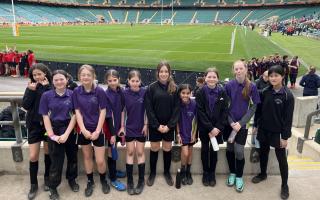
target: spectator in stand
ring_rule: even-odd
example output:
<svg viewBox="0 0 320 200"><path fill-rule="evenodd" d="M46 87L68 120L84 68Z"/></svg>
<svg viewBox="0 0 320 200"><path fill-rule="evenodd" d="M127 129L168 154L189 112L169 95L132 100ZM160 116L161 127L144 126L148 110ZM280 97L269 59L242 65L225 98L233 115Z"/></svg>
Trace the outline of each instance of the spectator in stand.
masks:
<svg viewBox="0 0 320 200"><path fill-rule="evenodd" d="M301 78L300 84L303 88L304 86L303 92L303 96L318 96L318 88L320 88L320 77L314 72L316 72L316 68L314 66L310 66L309 68L309 72Z"/></svg>
<svg viewBox="0 0 320 200"><path fill-rule="evenodd" d="M196 85L192 93L193 93L193 96L196 96L196 93L203 87L205 83L204 84L204 80L205 82L204 77L198 77L196 80Z"/></svg>
<svg viewBox="0 0 320 200"><path fill-rule="evenodd" d="M286 87L288 83L289 71L290 71L289 66L288 55L284 55L283 58L282 63L281 61L281 65L284 70L285 74L284 79L284 83Z"/></svg>
<svg viewBox="0 0 320 200"><path fill-rule="evenodd" d="M3 60L4 56L4 53L2 52L0 52L0 75L4 75L5 72Z"/></svg>
<svg viewBox="0 0 320 200"><path fill-rule="evenodd" d="M20 53L16 50L14 52L13 62L14 60L13 64L15 67L15 74L11 75L14 77L20 77L21 73L19 65L20 67L20 65L22 54ZM22 72L23 74L23 71Z"/></svg>

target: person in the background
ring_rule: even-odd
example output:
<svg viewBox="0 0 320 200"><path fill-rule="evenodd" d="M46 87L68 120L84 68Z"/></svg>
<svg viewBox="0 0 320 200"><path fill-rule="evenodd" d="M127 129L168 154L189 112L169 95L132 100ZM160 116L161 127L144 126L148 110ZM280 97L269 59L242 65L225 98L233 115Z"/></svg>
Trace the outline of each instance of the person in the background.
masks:
<svg viewBox="0 0 320 200"><path fill-rule="evenodd" d="M196 96L197 92L203 87L205 81L204 77L198 77L196 80L196 85L193 91L192 92L192 96Z"/></svg>
<svg viewBox="0 0 320 200"><path fill-rule="evenodd" d="M300 64L299 59L298 61L298 56L294 56L290 62L289 63L290 72L289 74L290 80L290 84L291 84L290 88L295 89L296 78L297 78L299 68Z"/></svg>
<svg viewBox="0 0 320 200"><path fill-rule="evenodd" d="M15 136L14 127L11 125L1 125L0 128L0 138L15 138ZM0 112L0 121L12 121L12 108L13 107L9 106L5 108ZM27 113L20 108L18 108L19 118L21 121L25 120L26 114ZM22 135L24 137L27 135L25 126L23 126L21 127Z"/></svg>
<svg viewBox="0 0 320 200"><path fill-rule="evenodd" d="M35 56L32 50L28 49L30 50L27 50L28 59L27 57L27 59L29 68L31 68L34 63L35 65L36 61Z"/></svg>
<svg viewBox="0 0 320 200"><path fill-rule="evenodd" d="M314 66L310 66L309 68L309 72L305 75L302 78L299 84L303 87L304 87L303 92L303 96L318 96L318 88L320 88L320 77L314 72L316 72L316 68Z"/></svg>
<svg viewBox="0 0 320 200"><path fill-rule="evenodd" d="M268 86L269 86L268 75L268 71L266 71L258 78L260 79L256 80L256 86L259 92L260 91L261 91Z"/></svg>
<svg viewBox="0 0 320 200"><path fill-rule="evenodd" d="M284 70L285 74L284 78L284 82L285 86L287 86L289 77L289 73L290 69L289 68L288 55L284 55L283 58L282 63L281 61L281 65Z"/></svg>

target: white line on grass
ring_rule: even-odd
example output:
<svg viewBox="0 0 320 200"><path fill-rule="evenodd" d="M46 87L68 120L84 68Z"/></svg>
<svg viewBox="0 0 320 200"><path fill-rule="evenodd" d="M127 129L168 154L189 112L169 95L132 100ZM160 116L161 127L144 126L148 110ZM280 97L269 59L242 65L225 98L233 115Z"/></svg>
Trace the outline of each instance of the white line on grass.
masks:
<svg viewBox="0 0 320 200"><path fill-rule="evenodd" d="M32 46L37 47L41 46L46 47L50 47L56 49L72 48L75 49L104 49L120 51L140 51L159 52L176 53L180 53L199 54L209 54L228 55L229 53L216 52L200 51L195 52L191 51L173 50L168 50L150 49L143 49L133 48L129 49L125 48L121 48L103 47L83 47L68 45L51 45L33 44L25 44L28 46Z"/></svg>

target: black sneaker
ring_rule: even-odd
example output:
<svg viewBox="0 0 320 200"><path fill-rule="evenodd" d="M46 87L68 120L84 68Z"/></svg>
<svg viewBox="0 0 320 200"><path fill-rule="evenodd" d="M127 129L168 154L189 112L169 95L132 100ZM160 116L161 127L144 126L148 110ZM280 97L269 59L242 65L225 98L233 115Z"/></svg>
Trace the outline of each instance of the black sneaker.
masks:
<svg viewBox="0 0 320 200"><path fill-rule="evenodd" d="M211 173L210 175L209 173L209 186L213 187L217 184L216 183L215 175Z"/></svg>
<svg viewBox="0 0 320 200"><path fill-rule="evenodd" d="M49 177L45 176L44 179L44 191L49 191L50 190L49 185Z"/></svg>
<svg viewBox="0 0 320 200"><path fill-rule="evenodd" d="M169 172L165 172L164 175L165 180L166 182L169 186L173 186L174 183L171 175Z"/></svg>
<svg viewBox="0 0 320 200"><path fill-rule="evenodd" d="M182 185L186 185L187 183L186 171L181 170L181 174L180 172L181 176L181 183Z"/></svg>
<svg viewBox="0 0 320 200"><path fill-rule="evenodd" d="M59 200L59 195L56 189L50 189L49 192L50 190L50 195L49 196L50 200Z"/></svg>
<svg viewBox="0 0 320 200"><path fill-rule="evenodd" d="M148 176L147 184L148 186L152 186L153 185L155 180L156 174L150 173L149 178Z"/></svg>
<svg viewBox="0 0 320 200"><path fill-rule="evenodd" d="M31 187L28 194L28 198L29 200L33 200L35 197L37 193L38 189L38 185L36 184L31 184Z"/></svg>
<svg viewBox="0 0 320 200"><path fill-rule="evenodd" d="M288 199L289 195L289 189L288 185L282 185L281 188L281 196L280 194L281 198L282 199Z"/></svg>
<svg viewBox="0 0 320 200"><path fill-rule="evenodd" d="M79 190L79 184L76 183L75 179L70 180L68 182L70 187L73 192L78 192Z"/></svg>
<svg viewBox="0 0 320 200"><path fill-rule="evenodd" d="M192 185L193 184L193 180L192 176L190 172L187 172L186 175L186 181L188 185Z"/></svg>
<svg viewBox="0 0 320 200"><path fill-rule="evenodd" d="M137 185L135 189L135 194L137 194L137 195L142 193L143 189L144 189L145 181L143 180L139 180Z"/></svg>
<svg viewBox="0 0 320 200"><path fill-rule="evenodd" d="M107 181L105 180L103 181L101 181L102 192L105 194L108 194L110 191L110 187Z"/></svg>
<svg viewBox="0 0 320 200"><path fill-rule="evenodd" d="M94 183L90 181L87 182L87 187L85 189L85 195L86 197L90 197L93 193L94 187Z"/></svg>
<svg viewBox="0 0 320 200"><path fill-rule="evenodd" d="M129 181L127 184L127 191L129 195L134 195L135 194L134 185L133 181Z"/></svg>
<svg viewBox="0 0 320 200"><path fill-rule="evenodd" d="M261 173L256 176L252 178L252 183L256 183L255 184L262 182L260 181L263 181L267 179L267 175L262 175Z"/></svg>
<svg viewBox="0 0 320 200"><path fill-rule="evenodd" d="M206 172L204 172L202 178L202 182L204 186L209 186L209 174Z"/></svg>

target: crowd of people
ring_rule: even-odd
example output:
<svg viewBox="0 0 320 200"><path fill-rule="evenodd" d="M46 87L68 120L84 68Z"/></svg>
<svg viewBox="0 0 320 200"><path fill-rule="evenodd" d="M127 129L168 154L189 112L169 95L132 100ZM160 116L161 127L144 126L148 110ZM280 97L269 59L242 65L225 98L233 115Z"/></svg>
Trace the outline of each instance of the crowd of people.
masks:
<svg viewBox="0 0 320 200"><path fill-rule="evenodd" d="M67 158L67 177L71 191L78 192L80 187L76 180L78 175L77 151L80 144L87 178L87 185L84 191L86 197L91 196L94 190L93 164L95 160L99 174L102 192L106 195L110 190L110 186L106 179L106 164L108 164L110 183L117 191L127 190L129 195L142 194L145 184L145 142L150 140L149 174L146 183L150 187L154 185L157 175L157 165L159 150L163 150L163 173L166 183L170 186L175 185L171 173L172 141L177 140L181 146L181 166L180 177L175 184L192 185L193 181L191 173L193 146L200 138L201 144L201 159L203 172L202 185L212 187L216 185L215 171L218 159L219 144L227 143L226 157L230 173L226 179L227 186L233 186L238 193L244 190L243 172L245 167L244 148L248 133L247 123L254 114L260 146L261 173L254 177L251 182L258 183L265 180L267 176L266 168L270 146L275 147L282 179L281 190L281 198L287 199L289 195L288 178L288 167L285 149L291 133L294 99L292 93L284 84L285 70L281 65L271 66L264 72L268 79L269 84L265 84L263 90L250 80L248 65L242 59L233 63L234 78L223 85L219 84L219 72L214 68L208 68L199 82L196 90L192 90L191 86L187 84L176 85L168 62L160 62L157 66L156 81L145 87L141 86L142 78L139 71L133 70L128 73L127 87L121 88L119 72L113 69L106 71L105 78L108 88L105 90L95 83L96 73L91 65L82 65L78 71L79 87L69 87L70 76L64 70L56 70L52 74L48 67L40 63L32 65L29 75L30 80L23 96L22 107L27 110L26 123L28 129L30 183L29 199L34 199L38 191L38 175L40 143L44 141L45 165L44 182L46 190L50 191L50 199L59 199L58 187L62 179L62 171L65 153ZM117 179L125 174L117 169L117 146L119 142L126 147L126 168L127 184L122 183ZM138 168L138 180L135 186L132 173L136 159ZM287 112L277 112L278 108Z"/></svg>
<svg viewBox="0 0 320 200"><path fill-rule="evenodd" d="M26 76L28 75L28 71L32 65L36 63L36 59L34 54L32 50L30 50L30 49L25 52L20 52L14 47L15 48L10 48L6 47L6 50L3 50L0 54L0 76L10 76L15 77Z"/></svg>

